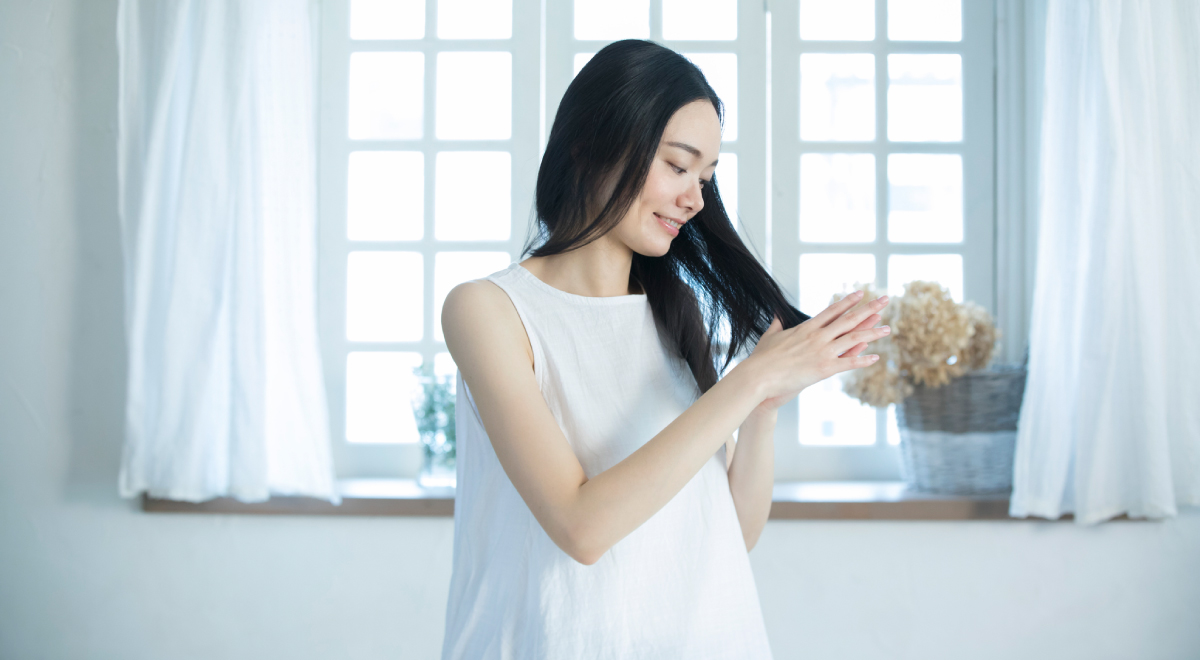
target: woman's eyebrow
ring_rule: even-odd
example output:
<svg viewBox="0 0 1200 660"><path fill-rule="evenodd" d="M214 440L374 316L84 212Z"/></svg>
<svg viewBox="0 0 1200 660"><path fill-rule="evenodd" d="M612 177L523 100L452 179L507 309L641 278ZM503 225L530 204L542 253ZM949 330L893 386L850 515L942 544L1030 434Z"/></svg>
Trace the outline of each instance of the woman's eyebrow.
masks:
<svg viewBox="0 0 1200 660"><path fill-rule="evenodd" d="M693 156L698 158L702 156L701 151L693 146L684 143L671 141L666 143L668 146L672 146L683 149L693 155ZM718 160L714 160L709 166L714 166L718 164Z"/></svg>

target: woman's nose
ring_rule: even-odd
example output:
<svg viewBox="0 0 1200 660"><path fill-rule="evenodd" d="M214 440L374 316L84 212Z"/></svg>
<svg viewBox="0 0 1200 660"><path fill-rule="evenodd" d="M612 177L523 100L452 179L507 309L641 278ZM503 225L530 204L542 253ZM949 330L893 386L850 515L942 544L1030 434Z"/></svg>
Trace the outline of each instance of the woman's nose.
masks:
<svg viewBox="0 0 1200 660"><path fill-rule="evenodd" d="M701 210L704 204L703 200L701 184L699 180L695 180L685 192L680 201L680 206L687 209L693 215Z"/></svg>

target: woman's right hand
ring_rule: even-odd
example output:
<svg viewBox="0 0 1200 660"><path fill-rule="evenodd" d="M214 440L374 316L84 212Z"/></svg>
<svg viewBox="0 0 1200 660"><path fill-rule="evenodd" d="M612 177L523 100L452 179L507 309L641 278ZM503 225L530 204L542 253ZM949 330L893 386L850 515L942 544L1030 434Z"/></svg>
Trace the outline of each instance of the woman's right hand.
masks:
<svg viewBox="0 0 1200 660"><path fill-rule="evenodd" d="M868 343L887 335L890 331L889 326L873 327L881 318L879 312L887 305L888 297L883 296L853 311L864 294L858 291L831 305L819 314L785 331L777 316L762 336L752 353L736 367L754 370L764 399L789 400L807 387L838 373L871 365L878 359L877 355L859 355Z"/></svg>

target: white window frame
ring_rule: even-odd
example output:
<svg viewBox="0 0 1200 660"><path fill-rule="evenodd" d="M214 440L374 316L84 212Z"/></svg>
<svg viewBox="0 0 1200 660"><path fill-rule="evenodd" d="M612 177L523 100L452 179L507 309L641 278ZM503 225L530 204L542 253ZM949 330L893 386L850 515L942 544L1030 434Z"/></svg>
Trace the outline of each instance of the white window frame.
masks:
<svg viewBox="0 0 1200 660"><path fill-rule="evenodd" d="M767 92L764 7L762 0L738 0L737 19L737 38L733 40L664 40L662 28L662 0L649 0L650 12L649 39L682 53L732 53L737 55L739 122L737 140L722 142L722 153L733 153L738 155L738 229L744 240L765 260L767 240L766 158L764 150L767 138ZM560 101L574 75L574 57L576 53L594 53L610 42L601 40L579 40L574 37L574 0L546 0L546 94L543 142L547 137Z"/></svg>
<svg viewBox="0 0 1200 660"><path fill-rule="evenodd" d="M772 134L772 272L786 292L799 291L799 258L802 253L854 253L875 255L877 285L887 290L887 257L893 254L959 254L963 255L963 297L995 310L994 193L994 7L991 1L962 0L962 40L958 42L889 41L887 37L887 0L875 0L875 39L871 41L800 41L798 1L771 0ZM801 243L799 239L799 155L809 153L866 153L875 154L876 190L876 240L872 243ZM964 241L960 244L895 244L887 242L888 196L887 156L892 153L955 153L963 156ZM866 53L875 54L875 140L868 142L806 142L800 140L798 87L800 54L805 53ZM963 140L959 142L888 142L887 134L888 53L957 53L962 55L963 104ZM887 411L876 410L876 441L869 445L843 446L802 445L799 440L799 402L795 400L781 409L776 430L776 478L782 480L893 480L901 478L899 449L887 441ZM822 311L803 309L808 315Z"/></svg>
<svg viewBox="0 0 1200 660"><path fill-rule="evenodd" d="M425 37L417 40L352 41L349 37L349 0L321 1L320 153L319 158L319 321L335 461L338 477L415 476L420 460L419 445L348 444L345 435L345 362L350 351L400 351L420 353L427 363L447 348L434 337L434 258L439 251L506 251L517 260L533 218L533 198L538 164L561 97L572 78L575 53L596 51L607 42L574 39L572 0L513 0L513 38L502 40L438 40L436 0L427 0ZM868 42L800 42L797 0L738 0L738 39L731 41L663 41L661 0L650 0L650 38L680 52L722 52L738 54L739 139L722 145L722 152L738 154L739 232L793 300L797 291L800 252L856 252L876 255L879 285L886 287L887 254L964 254L964 297L995 310L994 59L994 3L963 0L963 42L889 42L886 37L886 0L875 0L876 40ZM798 239L798 162L804 151L875 153L876 157L876 243L801 245ZM422 341L362 343L345 340L346 259L351 250L399 250L420 252L424 259L424 330ZM358 150L418 150L425 154L424 237L419 241L351 242L346 239L346 187L348 153ZM798 68L800 52L864 52L876 54L876 141L868 143L801 143L798 134ZM898 152L962 153L964 177L964 244L887 244L887 154ZM511 233L508 241L439 241L434 238L434 171L437 152L453 150L508 150L512 155ZM887 143L886 134L887 54L896 52L962 53L963 57L964 138L961 143ZM513 59L513 128L510 140L437 140L434 131L436 60L438 51L511 51ZM347 136L348 70L350 53L358 51L396 51L425 53L424 130L420 140L350 140ZM776 433L776 478L782 480L899 479L898 448L887 443L886 413L878 410L876 444L861 446L801 446L798 436L798 406L796 400L781 409Z"/></svg>
<svg viewBox="0 0 1200 660"><path fill-rule="evenodd" d="M522 246L532 209L534 185L540 153L538 146L540 88L540 3L536 0L514 0L511 39L437 39L437 0L427 0L424 37L418 40L350 40L350 0L322 0L321 27L319 193L319 324L337 477L414 477L421 464L420 445L348 443L345 431L346 358L351 351L398 351L419 353L427 365L446 349L444 341L435 340L434 270L436 253L450 251L506 251L514 259ZM346 340L346 266L349 253L356 250L400 250L423 255L423 339L415 342L351 342ZM348 241L346 218L348 158L351 151L386 150L421 151L424 155L424 238L414 241ZM508 241L438 241L434 231L436 154L441 151L508 151L512 158L511 232ZM507 51L513 53L512 134L508 140L439 140L435 134L437 53L463 51ZM348 94L350 53L368 51L424 52L423 138L415 140L352 140L348 138Z"/></svg>

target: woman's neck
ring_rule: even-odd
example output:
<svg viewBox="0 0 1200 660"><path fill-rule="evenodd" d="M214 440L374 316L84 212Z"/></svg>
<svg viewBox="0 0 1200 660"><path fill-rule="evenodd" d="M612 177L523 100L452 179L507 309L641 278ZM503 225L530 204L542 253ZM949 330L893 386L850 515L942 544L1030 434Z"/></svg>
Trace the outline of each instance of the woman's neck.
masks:
<svg viewBox="0 0 1200 660"><path fill-rule="evenodd" d="M570 252L542 257L532 257L520 263L540 279L555 288L577 295L592 297L610 297L645 293L630 277L633 252L623 245L616 245L602 237L588 245Z"/></svg>

